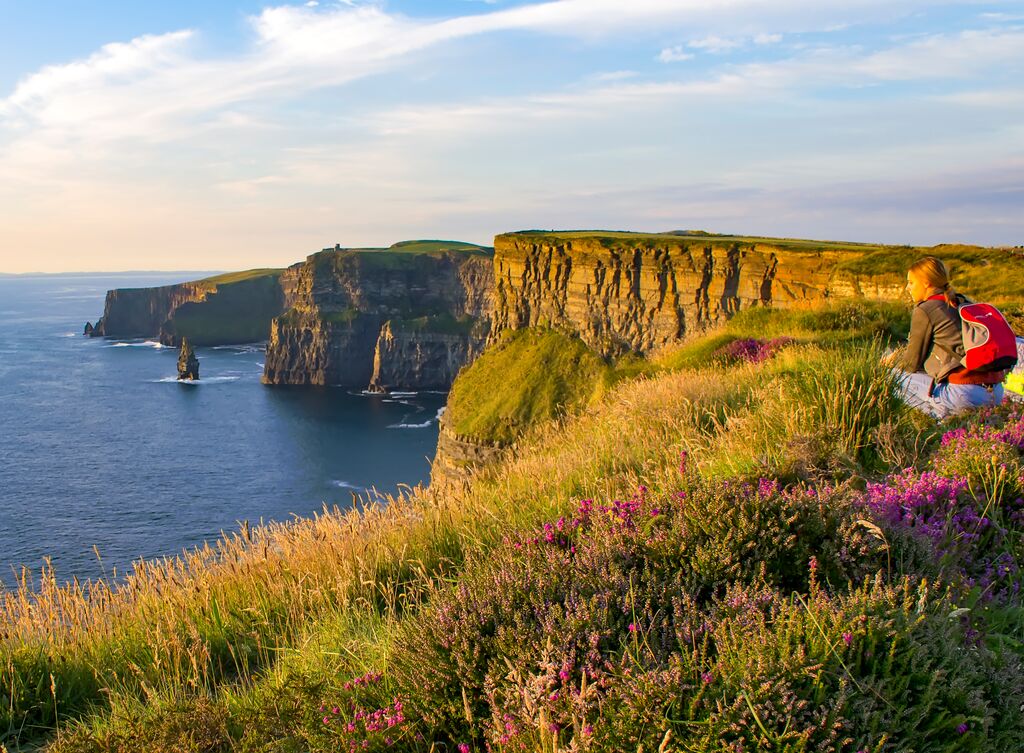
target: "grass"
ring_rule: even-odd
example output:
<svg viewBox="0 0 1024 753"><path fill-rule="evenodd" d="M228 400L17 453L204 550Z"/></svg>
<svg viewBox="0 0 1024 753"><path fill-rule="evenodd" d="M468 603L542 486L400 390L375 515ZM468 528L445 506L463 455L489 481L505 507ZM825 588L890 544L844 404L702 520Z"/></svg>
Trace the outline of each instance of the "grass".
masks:
<svg viewBox="0 0 1024 753"><path fill-rule="evenodd" d="M667 347L647 357L631 354L612 360L602 359L578 338L554 329L535 328L510 332L458 375L449 398L447 424L458 436L489 444L509 444L531 425L597 404L617 383L643 376L650 377L667 371L711 366L718 351L730 342L745 338L789 336L799 341L833 345L855 341L867 343L875 339L887 341L906 334L910 313L900 305L871 302L850 302L833 306L779 310L758 307L744 310L720 327L683 343Z"/></svg>
<svg viewBox="0 0 1024 753"><path fill-rule="evenodd" d="M397 331L451 335L468 335L480 322L474 317L467 315L457 317L449 312L443 312L438 314L391 320L393 328Z"/></svg>
<svg viewBox="0 0 1024 753"><path fill-rule="evenodd" d="M206 278L196 281L196 284L211 288L216 288L220 286L261 278L272 278L275 280L280 277L284 270L277 268L261 268L257 269L226 273Z"/></svg>
<svg viewBox="0 0 1024 753"><path fill-rule="evenodd" d="M526 426L513 454L462 484L413 491L401 498L351 511L327 510L316 518L243 531L172 560L140 564L125 582L61 585L52 571L0 596L0 738L8 746L45 744L58 753L92 750L338 751L342 739L321 719L331 706L376 708L401 693L418 721L444 711L451 685L430 692L419 634L444 627L442 609L464 586L482 598L534 599L513 585L534 570L558 577L557 559L521 559L507 542L575 512L580 500L628 500L643 486L650 504L668 504L681 487L705 495L680 477L680 453L686 452L685 470L713 490L738 475L761 474L808 482L878 480L889 469L925 463L940 433L889 399L871 342L879 329L902 327L878 309L852 321L852 312L827 310L753 313L726 334L785 334L796 340L768 362L726 365L692 343L653 364L620 363L626 376L580 412ZM962 629L943 593L864 582L847 596L808 584L799 535L790 560L775 559L804 601L769 590L755 621L745 613L727 618L729 596L757 601L758 557L744 557L750 530L727 525L728 514L766 526L786 526L786 519L716 497L722 524L701 523L701 497L694 497L681 527L659 539L661 522L651 523L629 546L639 570L618 570L620 538L594 538L589 552L611 556L606 586L629 607L602 622L603 719L592 750L652 749L670 737L697 751L721 750L718 735L746 735L745 749L758 749L754 735L766 735L762 749L851 751L853 747L799 747L799 734L818 734L806 715L835 713L859 740L870 739L869 722L891 738L870 750L982 750L986 740L1004 740L1012 715L992 716L978 694L1014 694L992 676L995 659L988 651L958 652ZM526 610L502 632L509 657L524 657L491 678L501 699L528 698L562 645L575 645L570 623L593 627L600 614L580 605L565 618ZM689 541L709 574L732 590L693 606L694 618L714 625L714 635L678 661L658 652L674 605L660 598L655 574L681 572L681 562L660 560L646 547L663 540L667 556ZM506 382L523 381L527 367L509 355L531 353L560 376L542 389L555 396L578 374L588 386L610 367L557 332L537 330L505 343ZM491 702L479 677L446 676L466 683L454 686L457 715L441 726L417 721L399 748L428 751L466 743L478 750L489 731ZM524 742L501 750L566 750L572 727L549 728L566 709L538 699L536 707L507 708ZM804 527L849 508L837 504L795 507ZM865 536L839 527L824 540L836 542L835 556ZM505 590L483 587L487 562L493 562ZM369 671L384 678L352 691L345 684ZM475 643L472 618L448 632ZM850 625L858 625L856 651L842 648ZM1024 637L1018 625L1002 631L1014 641ZM677 694L708 686L715 696ZM570 604L561 590L550 604ZM544 630L558 638L545 650ZM946 678L929 691L927 677ZM790 441L805 432L819 441ZM888 705L898 704L898 726Z"/></svg>
<svg viewBox="0 0 1024 753"><path fill-rule="evenodd" d="M230 282L221 282L201 301L185 303L176 308L164 326L167 333L177 338L186 337L196 346L226 343L256 342L267 339L271 320L282 313L283 297L277 274L244 276Z"/></svg>
<svg viewBox="0 0 1024 753"><path fill-rule="evenodd" d="M460 373L449 396L447 418L449 425L456 434L489 442L506 444L518 437L526 427L583 406L591 399L597 380L605 369L605 363L580 340L556 330L528 329L509 333L503 340L490 348Z"/></svg>

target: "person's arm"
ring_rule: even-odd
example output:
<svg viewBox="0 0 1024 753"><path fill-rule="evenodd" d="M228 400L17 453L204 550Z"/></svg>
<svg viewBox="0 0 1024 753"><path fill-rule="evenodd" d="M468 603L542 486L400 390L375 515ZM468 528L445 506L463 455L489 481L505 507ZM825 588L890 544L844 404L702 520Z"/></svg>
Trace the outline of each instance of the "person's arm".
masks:
<svg viewBox="0 0 1024 753"><path fill-rule="evenodd" d="M930 320L927 313L918 305L913 309L909 336L901 365L904 371L912 373L923 370L924 363L931 349L933 332Z"/></svg>

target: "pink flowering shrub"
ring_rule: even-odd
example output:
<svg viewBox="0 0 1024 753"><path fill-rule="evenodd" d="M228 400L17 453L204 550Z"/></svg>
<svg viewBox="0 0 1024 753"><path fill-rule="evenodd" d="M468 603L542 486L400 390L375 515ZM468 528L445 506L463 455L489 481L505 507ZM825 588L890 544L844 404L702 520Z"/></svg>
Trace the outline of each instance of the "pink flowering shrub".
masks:
<svg viewBox="0 0 1024 753"><path fill-rule="evenodd" d="M907 535L927 545L942 575L969 589L974 588L983 600L1019 600L1022 576L1019 564L1024 553L1024 500L1022 496L1020 456L1024 448L1024 415L1017 409L983 412L983 421L945 433L933 462L935 470L920 472L910 468L889 478L884 484L869 484L864 503L875 519L894 535Z"/></svg>
<svg viewBox="0 0 1024 753"><path fill-rule="evenodd" d="M737 339L719 348L712 354L712 358L727 364L738 363L759 363L773 356L780 349L794 342L792 338L786 337L778 337L767 341L751 338Z"/></svg>
<svg viewBox="0 0 1024 753"><path fill-rule="evenodd" d="M716 678L709 640L715 623L709 618L732 586L755 583L765 593L807 591L813 579L841 586L879 568L882 558L875 542L855 524L853 503L842 489L781 488L774 480L707 485L691 480L675 495L656 498L643 488L634 497L603 504L584 499L575 515L507 539L501 550L473 563L454 588L439 591L397 642L391 661L392 676L410 711L426 725L433 739L471 739L505 750L534 750L539 727L562 746L572 740L581 749L599 736L603 705L613 696L630 708L625 689L641 683L633 692L659 693L661 708L677 702L683 690L668 678L685 675L703 689Z"/></svg>

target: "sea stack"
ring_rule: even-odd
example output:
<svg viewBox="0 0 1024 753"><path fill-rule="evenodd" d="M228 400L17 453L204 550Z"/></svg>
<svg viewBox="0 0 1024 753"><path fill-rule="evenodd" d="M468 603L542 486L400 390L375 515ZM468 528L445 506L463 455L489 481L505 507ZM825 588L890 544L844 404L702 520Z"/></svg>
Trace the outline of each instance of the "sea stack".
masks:
<svg viewBox="0 0 1024 753"><path fill-rule="evenodd" d="M182 338L178 362L178 379L192 381L199 380L199 361L187 338Z"/></svg>

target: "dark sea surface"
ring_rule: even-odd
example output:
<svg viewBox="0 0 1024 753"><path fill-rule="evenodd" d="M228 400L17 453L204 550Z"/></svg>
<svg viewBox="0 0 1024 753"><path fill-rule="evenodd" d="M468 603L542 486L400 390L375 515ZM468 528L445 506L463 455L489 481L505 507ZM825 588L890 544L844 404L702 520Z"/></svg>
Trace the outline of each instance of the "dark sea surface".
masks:
<svg viewBox="0 0 1024 753"><path fill-rule="evenodd" d="M36 571L50 556L59 581L125 571L133 560L175 554L237 528L240 521L281 520L318 513L324 504L351 507L352 493L372 486L383 492L426 481L437 438L437 416L445 395L366 396L338 388L270 388L259 383L264 359L263 345L197 349L202 378L195 386L176 383L176 350L151 342L83 338L83 324L100 316L107 288L146 287L193 279L195 275L152 274L132 276L60 276L0 279L0 586L14 584L14 567L25 565Z"/></svg>

